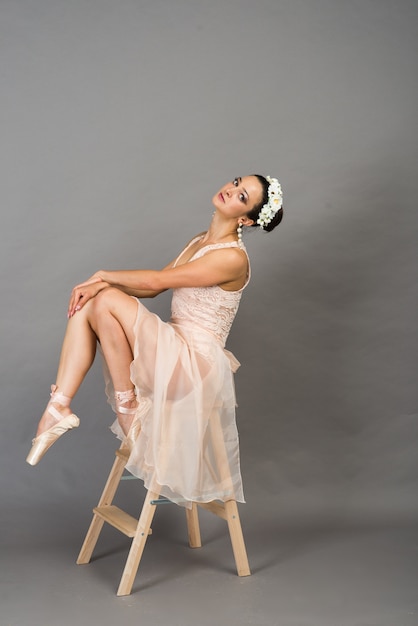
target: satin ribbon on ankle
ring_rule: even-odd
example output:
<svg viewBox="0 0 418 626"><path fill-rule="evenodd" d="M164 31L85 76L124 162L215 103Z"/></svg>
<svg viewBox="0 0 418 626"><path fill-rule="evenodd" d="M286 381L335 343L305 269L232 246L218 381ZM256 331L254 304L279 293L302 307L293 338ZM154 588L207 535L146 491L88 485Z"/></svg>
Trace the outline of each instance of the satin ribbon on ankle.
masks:
<svg viewBox="0 0 418 626"><path fill-rule="evenodd" d="M116 402L116 412L127 415L132 415L136 413L137 407L132 407L130 408L121 406L122 403L134 400L136 400L136 395L134 389L131 389L126 391L115 391L114 395Z"/></svg>

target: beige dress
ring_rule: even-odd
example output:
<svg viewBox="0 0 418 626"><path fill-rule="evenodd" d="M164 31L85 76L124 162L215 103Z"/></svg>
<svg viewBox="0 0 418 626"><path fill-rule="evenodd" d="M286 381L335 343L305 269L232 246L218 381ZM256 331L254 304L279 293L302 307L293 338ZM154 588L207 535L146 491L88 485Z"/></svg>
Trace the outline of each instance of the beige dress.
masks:
<svg viewBox="0 0 418 626"><path fill-rule="evenodd" d="M249 274L246 283L239 291L227 291L218 286L191 288L180 288L173 291L170 322L165 322L151 312L138 299L138 312L134 328L135 332L134 359L131 364L131 377L140 400L137 416L141 422L141 432L133 448L126 467L134 475L144 480L146 488L155 491L181 505L190 506L192 502L208 502L216 499L244 501L240 469L239 444L235 416L236 399L233 374L240 365L233 355L223 348L239 305L242 292L249 280ZM207 245L194 254L190 261L199 258L212 250L238 246L236 242ZM112 385L105 365L106 389L109 402L114 406ZM113 431L122 440L123 434L116 420L112 426ZM182 253L201 237L196 237Z"/></svg>

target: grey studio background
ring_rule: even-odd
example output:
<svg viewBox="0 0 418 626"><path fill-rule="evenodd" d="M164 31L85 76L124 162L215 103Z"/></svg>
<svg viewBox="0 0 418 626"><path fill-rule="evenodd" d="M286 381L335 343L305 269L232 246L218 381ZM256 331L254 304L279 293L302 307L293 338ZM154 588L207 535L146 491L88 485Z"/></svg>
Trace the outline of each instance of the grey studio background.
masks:
<svg viewBox="0 0 418 626"><path fill-rule="evenodd" d="M1 365L0 480L1 506L0 623L5 626L95 624L254 624L258 626L417 626L417 394L416 390L417 230L417 2L405 0L266 0L250 1L124 0L0 0L1 152ZM224 522L202 517L206 548L188 552L183 512L172 506L156 513L154 537L146 549L131 597L115 598L129 542L112 530L104 531L93 564L78 568L74 562L112 462L116 443L108 428L114 417L105 401L100 363L96 362L72 406L83 422L78 430L62 438L35 469L24 461L55 375L71 287L101 268L158 268L170 261L193 235L207 227L212 213L211 196L231 177L255 172L269 173L280 178L285 194L285 220L273 234L249 233L245 236L253 273L227 346L243 364L236 376L243 479L248 504L240 508L253 577L236 578ZM120 497L138 510L145 491L138 481L126 481ZM150 308L169 319L169 293L149 302Z"/></svg>

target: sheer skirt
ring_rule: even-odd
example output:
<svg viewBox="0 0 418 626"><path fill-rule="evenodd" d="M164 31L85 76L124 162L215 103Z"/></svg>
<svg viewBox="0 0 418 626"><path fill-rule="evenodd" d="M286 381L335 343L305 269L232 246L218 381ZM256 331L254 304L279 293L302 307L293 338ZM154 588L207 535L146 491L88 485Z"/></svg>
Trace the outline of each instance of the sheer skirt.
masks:
<svg viewBox="0 0 418 626"><path fill-rule="evenodd" d="M129 472L143 480L147 489L158 492L176 503L188 506L193 502L207 502L217 499L225 501L231 498L244 503L239 454L239 443L235 417L235 391L233 374L240 365L230 352L226 351L214 335L188 321L176 320L164 322L155 314L151 312L138 299L138 312L134 327L135 335L134 357L129 371L140 402L136 417L141 421L141 432L132 450L126 467ZM104 369L108 401L114 407L113 388L106 364ZM111 429L122 440L123 434L116 419Z"/></svg>

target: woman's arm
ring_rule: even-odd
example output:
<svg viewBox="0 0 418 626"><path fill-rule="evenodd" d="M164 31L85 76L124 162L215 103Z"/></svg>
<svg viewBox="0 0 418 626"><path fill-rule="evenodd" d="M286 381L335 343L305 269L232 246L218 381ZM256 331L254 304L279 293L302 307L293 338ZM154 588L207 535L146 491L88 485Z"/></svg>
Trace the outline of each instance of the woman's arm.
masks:
<svg viewBox="0 0 418 626"><path fill-rule="evenodd" d="M248 261L244 252L236 248L226 248L211 251L200 258L174 267L172 264L161 270L126 270L114 271L100 270L89 281L96 282L103 281L111 285L120 286L128 290L142 290L160 293L167 289L185 287L206 287L216 285L220 285L230 289L234 288L233 283L245 280L248 269Z"/></svg>
<svg viewBox="0 0 418 626"><path fill-rule="evenodd" d="M138 298L153 298L160 294L163 290L160 291L152 290L136 289L125 287L122 285L111 285L117 288L121 291L131 296Z"/></svg>
<svg viewBox="0 0 418 626"><path fill-rule="evenodd" d="M97 272L86 281L75 286L71 293L68 309L68 317L71 317L86 304L86 302L97 295L101 290L107 287L114 286L127 294L139 298L152 298L166 290L164 289L157 290L145 289L138 289L124 285L113 283L112 284L101 279L100 272ZM164 269L168 269L174 266L176 259L173 259Z"/></svg>
<svg viewBox="0 0 418 626"><path fill-rule="evenodd" d="M111 285L118 288L125 293L132 296L139 298L153 298L167 290L168 289L146 289L136 288L131 286L127 286L123 284L113 284ZM164 271L173 267L178 257L174 259L160 271ZM101 272L97 272L92 278L98 274Z"/></svg>
<svg viewBox="0 0 418 626"><path fill-rule="evenodd" d="M246 279L248 271L248 262L247 255L241 249L233 247L213 250L198 259L175 266L175 260L161 270L119 270L115 271L101 270L97 272L88 280L74 288L71 297L69 307L69 315L71 316L85 304L83 297L84 290L93 285L100 285L99 291L108 286L113 286L120 289L130 295L134 295L138 297L152 297L170 288L193 287L207 287L215 285L219 285L228 290L235 290L241 288Z"/></svg>

